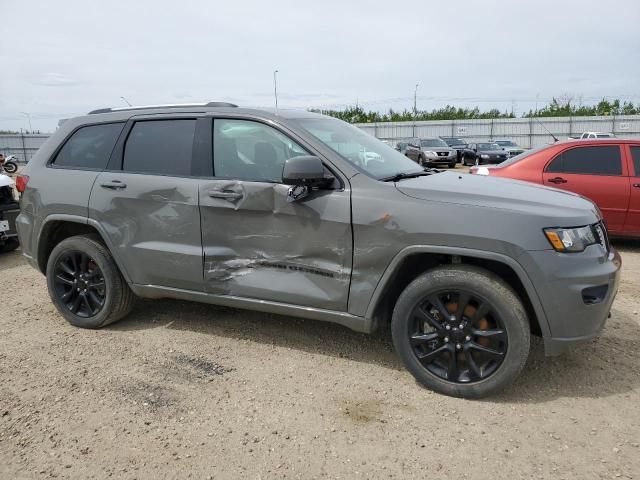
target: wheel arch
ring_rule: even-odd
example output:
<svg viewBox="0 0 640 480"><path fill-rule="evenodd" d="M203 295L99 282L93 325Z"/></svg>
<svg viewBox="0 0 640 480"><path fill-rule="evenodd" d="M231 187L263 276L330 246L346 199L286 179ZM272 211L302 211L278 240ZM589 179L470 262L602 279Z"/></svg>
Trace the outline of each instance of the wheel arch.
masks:
<svg viewBox="0 0 640 480"><path fill-rule="evenodd" d="M44 221L39 232L37 244L36 259L39 270L46 275L46 268L49 257L55 246L65 239L73 236L93 234L97 235L113 257L126 282L130 283L129 276L114 251L106 234L98 222L88 218L73 215L61 214L55 214L47 217Z"/></svg>
<svg viewBox="0 0 640 480"><path fill-rule="evenodd" d="M499 253L465 248L438 246L412 246L404 249L397 254L386 269L373 294L365 315L373 331L388 324L397 299L406 286L423 272L441 265L459 263L479 266L497 275L514 290L523 303L529 319L532 333L546 338L550 337L550 328L540 300L534 286L523 267L512 258Z"/></svg>

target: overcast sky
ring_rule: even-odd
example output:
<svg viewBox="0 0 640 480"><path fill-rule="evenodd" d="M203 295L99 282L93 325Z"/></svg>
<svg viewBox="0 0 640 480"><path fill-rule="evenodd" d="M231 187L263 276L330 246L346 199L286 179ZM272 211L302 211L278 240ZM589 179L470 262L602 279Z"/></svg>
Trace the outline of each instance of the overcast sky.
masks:
<svg viewBox="0 0 640 480"><path fill-rule="evenodd" d="M553 96L566 93L589 104L605 95L640 102L640 0L608 1L421 1L250 1L138 1L0 0L1 35L0 40L0 129L28 128L27 111L35 129L52 131L58 119L78 115L99 107L125 105L121 95L134 104L180 103L222 99L244 105L273 106L273 70L278 69L279 106L305 108L311 107L340 108L357 101L365 108L378 110L412 108L415 84L419 82L418 109L430 109L447 104L511 110L512 102L518 115Z"/></svg>

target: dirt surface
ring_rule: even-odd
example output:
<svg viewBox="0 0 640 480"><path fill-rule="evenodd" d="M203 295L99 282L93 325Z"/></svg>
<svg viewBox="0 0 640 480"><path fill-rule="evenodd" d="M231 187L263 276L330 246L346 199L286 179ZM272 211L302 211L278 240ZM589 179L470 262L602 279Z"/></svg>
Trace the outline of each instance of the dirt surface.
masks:
<svg viewBox="0 0 640 480"><path fill-rule="evenodd" d="M516 384L501 396L483 401L468 401L440 396L419 386L401 365L387 336L368 337L335 325L177 301L139 301L130 318L96 332L68 326L49 301L44 277L24 263L19 253L0 255L0 275L3 285L0 310L0 478L276 478L640 478L640 242L617 242L623 256L624 270L621 288L610 319L601 337L562 357L544 359L541 343L535 342L525 372Z"/></svg>

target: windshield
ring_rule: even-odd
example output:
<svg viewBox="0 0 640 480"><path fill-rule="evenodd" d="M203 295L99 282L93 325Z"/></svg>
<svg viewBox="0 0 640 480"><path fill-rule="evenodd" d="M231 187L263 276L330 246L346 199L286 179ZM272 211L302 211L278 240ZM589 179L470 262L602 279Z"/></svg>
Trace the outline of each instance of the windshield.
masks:
<svg viewBox="0 0 640 480"><path fill-rule="evenodd" d="M477 145L477 149L480 150L501 150L502 146L501 148L497 143L478 143Z"/></svg>
<svg viewBox="0 0 640 480"><path fill-rule="evenodd" d="M301 127L343 158L365 172L377 179L381 179L401 173L415 173L425 171L419 165L394 149L356 127L339 120L331 118L304 118L296 120Z"/></svg>
<svg viewBox="0 0 640 480"><path fill-rule="evenodd" d="M424 139L420 141L421 148L422 147L448 147L448 145L442 140L438 138L439 139Z"/></svg>
<svg viewBox="0 0 640 480"><path fill-rule="evenodd" d="M501 141L496 141L495 143L503 147L517 147L517 144L511 141L505 140Z"/></svg>
<svg viewBox="0 0 640 480"><path fill-rule="evenodd" d="M448 137L444 137L442 138L449 146L454 145L465 145L466 141L460 138Z"/></svg>

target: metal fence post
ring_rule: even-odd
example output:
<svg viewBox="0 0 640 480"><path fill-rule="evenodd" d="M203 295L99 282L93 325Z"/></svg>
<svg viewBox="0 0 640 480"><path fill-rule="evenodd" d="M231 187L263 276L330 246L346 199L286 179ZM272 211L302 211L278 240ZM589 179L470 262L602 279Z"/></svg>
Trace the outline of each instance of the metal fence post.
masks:
<svg viewBox="0 0 640 480"><path fill-rule="evenodd" d="M529 148L533 148L533 117L529 117Z"/></svg>
<svg viewBox="0 0 640 480"><path fill-rule="evenodd" d="M24 162L26 163L28 162L27 157L25 141L23 130L21 128L20 133L21 131L21 137L23 153Z"/></svg>

